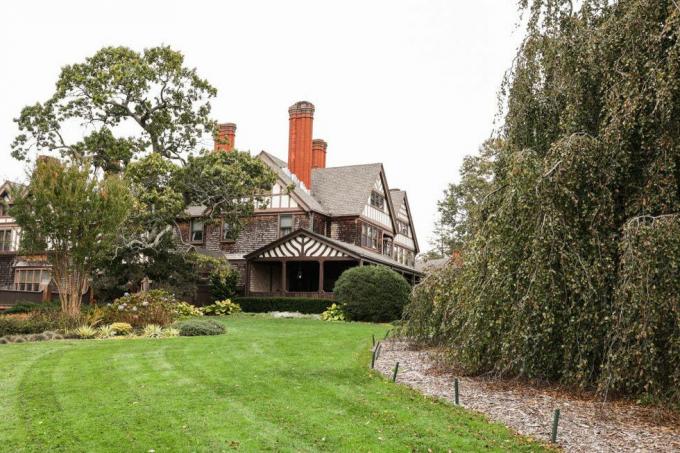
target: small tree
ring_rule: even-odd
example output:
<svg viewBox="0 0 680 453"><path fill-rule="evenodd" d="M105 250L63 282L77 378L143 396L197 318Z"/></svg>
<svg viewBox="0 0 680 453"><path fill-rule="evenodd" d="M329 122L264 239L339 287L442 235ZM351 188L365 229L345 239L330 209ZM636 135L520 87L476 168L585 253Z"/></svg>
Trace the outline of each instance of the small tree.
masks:
<svg viewBox="0 0 680 453"><path fill-rule="evenodd" d="M52 267L53 278L58 289L62 311L71 316L79 314L82 295L87 286L95 262L103 255L109 253L116 237L116 232L127 217L130 200L129 192L126 185L119 177L111 176L99 180L91 171L92 167L88 161L78 163L64 164L53 158L38 159L27 190L17 196L11 212L22 229L21 250L25 252L47 251L48 260Z"/></svg>
<svg viewBox="0 0 680 453"><path fill-rule="evenodd" d="M384 322L391 321L401 318L404 306L408 303L411 289L404 277L384 266L363 266L347 269L340 277L335 284L334 293L337 301L341 306L346 318L353 321Z"/></svg>

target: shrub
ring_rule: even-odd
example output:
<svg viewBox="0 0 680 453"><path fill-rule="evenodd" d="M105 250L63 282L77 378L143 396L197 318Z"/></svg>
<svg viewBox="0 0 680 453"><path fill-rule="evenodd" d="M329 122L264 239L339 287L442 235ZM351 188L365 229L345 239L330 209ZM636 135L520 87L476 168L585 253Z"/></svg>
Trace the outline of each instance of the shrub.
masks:
<svg viewBox="0 0 680 453"><path fill-rule="evenodd" d="M328 308L328 309L321 314L321 319L325 321L344 321L345 317L341 307L334 303Z"/></svg>
<svg viewBox="0 0 680 453"><path fill-rule="evenodd" d="M162 326L169 324L179 316L174 312L173 307L177 305L178 301L170 294L161 290L153 290L124 296L116 300L111 304L107 305L104 317L105 322L124 322L129 324L134 327L141 328L149 324L156 324Z"/></svg>
<svg viewBox="0 0 680 453"><path fill-rule="evenodd" d="M3 314L7 314L28 313L41 310L58 310L60 307L58 303L52 302L20 302L3 311Z"/></svg>
<svg viewBox="0 0 680 453"><path fill-rule="evenodd" d="M82 325L73 330L73 334L76 338L85 339L90 339L94 338L97 334L97 330L93 327L89 325Z"/></svg>
<svg viewBox="0 0 680 453"><path fill-rule="evenodd" d="M11 316L0 316L0 336L17 335L40 333L49 330L55 329L56 323L41 317L36 317L24 315L20 316L13 315Z"/></svg>
<svg viewBox="0 0 680 453"><path fill-rule="evenodd" d="M408 302L411 289L404 277L384 266L361 266L348 269L342 274L335 284L334 291L337 302L340 304L347 320L355 321L386 322L400 318L404 307Z"/></svg>
<svg viewBox="0 0 680 453"><path fill-rule="evenodd" d="M162 329L162 337L166 338L171 337L176 337L180 335L180 331L178 329L171 327L167 327Z"/></svg>
<svg viewBox="0 0 680 453"><path fill-rule="evenodd" d="M329 299L308 298L300 297L240 297L232 299L241 306L243 312L258 313L264 313L274 311L287 311L298 312L308 314L318 314L322 313L330 307L333 301Z"/></svg>
<svg viewBox="0 0 680 453"><path fill-rule="evenodd" d="M113 329L111 325L102 325L104 326L100 326L97 330L97 337L100 338L104 339L114 337L116 334L116 330Z"/></svg>
<svg viewBox="0 0 680 453"><path fill-rule="evenodd" d="M163 331L161 326L153 324L149 324L144 327L142 334L144 337L151 338L161 338L163 335Z"/></svg>
<svg viewBox="0 0 680 453"><path fill-rule="evenodd" d="M218 335L222 334L226 331L224 325L216 321L208 319L191 319L189 320L179 321L172 325L176 328L181 336L195 336Z"/></svg>
<svg viewBox="0 0 680 453"><path fill-rule="evenodd" d="M237 304L228 299L221 301L217 301L213 304L202 308L202 312L207 315L222 316L230 315L232 314L241 312L241 307Z"/></svg>
<svg viewBox="0 0 680 453"><path fill-rule="evenodd" d="M236 294L239 277L239 272L228 266L222 266L211 273L209 277L211 293L214 300L225 300L234 297Z"/></svg>
<svg viewBox="0 0 680 453"><path fill-rule="evenodd" d="M133 332L133 328L130 324L122 322L118 322L110 324L111 329L115 332L116 335L128 335Z"/></svg>
<svg viewBox="0 0 680 453"><path fill-rule="evenodd" d="M193 305L186 302L181 301L173 306L173 312L179 317L198 316L202 316L203 312L197 307Z"/></svg>

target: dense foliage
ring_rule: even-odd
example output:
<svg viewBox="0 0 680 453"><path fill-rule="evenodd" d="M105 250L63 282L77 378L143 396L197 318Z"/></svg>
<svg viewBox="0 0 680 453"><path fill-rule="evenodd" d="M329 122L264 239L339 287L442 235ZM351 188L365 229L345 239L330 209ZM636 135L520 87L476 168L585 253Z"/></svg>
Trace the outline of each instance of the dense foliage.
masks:
<svg viewBox="0 0 680 453"><path fill-rule="evenodd" d="M411 289L404 277L384 266L357 266L343 272L336 282L334 289L335 297L347 320L355 321L384 322L392 321L401 317L403 308L408 302Z"/></svg>
<svg viewBox="0 0 680 453"><path fill-rule="evenodd" d="M46 101L24 107L16 121L19 132L12 145L12 157L21 160L33 160L36 154L57 155L67 162L90 161L94 174L121 175L132 195L128 215L119 217L123 225L109 230L116 233L117 244L113 252L96 257L98 277L95 281L99 295L108 302L124 292L139 290L142 279L148 277L157 284L177 292L186 287L191 292L195 286L192 257L187 254L194 247L190 244L178 244L175 233L178 219L185 219L187 206L204 206L207 222L227 222L236 234L240 227L240 219L249 215L274 182L274 175L265 164L244 152L216 153L201 147L215 135L216 123L211 117L210 101L218 91L194 69L186 66L183 55L167 46L158 46L138 52L125 47L105 47L83 61L62 68L54 91Z"/></svg>
<svg viewBox="0 0 680 453"><path fill-rule="evenodd" d="M76 317L80 310L81 298L87 289L98 259L112 253L119 228L126 221L130 197L126 184L118 176L109 176L102 179L91 173L90 163L86 161L63 164L58 159L44 158L38 160L26 190L16 194L14 207L9 211L21 228L21 252L27 255L41 253L49 249L46 257L51 266L51 274L58 291L62 311Z"/></svg>
<svg viewBox="0 0 680 453"><path fill-rule="evenodd" d="M678 274L678 216L680 206L680 10L674 0L584 0L576 10L568 0L523 0L522 5L528 13L528 32L502 90L505 121L493 144L472 168L464 165L460 189L453 198L475 202L453 204L453 218L464 220L465 229L459 235L464 265L459 269L445 269L428 278L416 291L413 304L408 307L406 332L420 339L450 346L451 355L470 373L492 372L551 380L609 391L680 401L680 374ZM465 181L475 181L489 168L482 198Z"/></svg>
<svg viewBox="0 0 680 453"><path fill-rule="evenodd" d="M173 324L173 327L178 330L180 336L200 336L221 335L226 331L225 326L219 322L209 319L191 319L187 320L179 321Z"/></svg>
<svg viewBox="0 0 680 453"><path fill-rule="evenodd" d="M237 304L228 299L220 301L216 301L212 304L201 308L202 313L209 316L225 316L242 312L241 307Z"/></svg>
<svg viewBox="0 0 680 453"><path fill-rule="evenodd" d="M330 307L332 300L301 297L237 297L232 300L239 305L244 312L257 313L263 313L275 311L292 312L299 312L305 314L320 314Z"/></svg>
<svg viewBox="0 0 680 453"><path fill-rule="evenodd" d="M105 322L114 323L125 323L129 324L135 328L141 328L149 324L155 324L163 326L171 323L179 314L176 306L179 302L174 296L162 290L150 290L152 291L143 292L127 295L117 299L111 304L107 305L103 319Z"/></svg>

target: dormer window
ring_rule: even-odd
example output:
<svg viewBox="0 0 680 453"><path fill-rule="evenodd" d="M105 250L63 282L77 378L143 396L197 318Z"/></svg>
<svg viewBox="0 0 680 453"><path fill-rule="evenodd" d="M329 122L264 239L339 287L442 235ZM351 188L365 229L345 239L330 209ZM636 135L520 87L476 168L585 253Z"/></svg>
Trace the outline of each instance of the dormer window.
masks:
<svg viewBox="0 0 680 453"><path fill-rule="evenodd" d="M204 238L204 221L197 219L193 219L191 222L191 242L203 242Z"/></svg>
<svg viewBox="0 0 680 453"><path fill-rule="evenodd" d="M376 191L372 191L371 193L370 200L370 205L378 209L383 210L384 210L385 200L384 196Z"/></svg>

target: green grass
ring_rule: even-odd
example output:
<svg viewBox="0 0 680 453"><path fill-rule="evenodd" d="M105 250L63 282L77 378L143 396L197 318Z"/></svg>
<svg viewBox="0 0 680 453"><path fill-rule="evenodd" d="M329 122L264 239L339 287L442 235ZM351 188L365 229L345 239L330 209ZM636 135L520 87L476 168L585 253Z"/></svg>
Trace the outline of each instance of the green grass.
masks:
<svg viewBox="0 0 680 453"><path fill-rule="evenodd" d="M160 339L61 341L0 346L0 451L98 451L164 452L171 451L427 451L428 447L435 451L539 451L542 447L516 435L500 425L487 423L484 418L387 381L368 369L371 334L383 335L387 326L355 323L325 323L308 319L287 320L256 316L240 316L224 320L228 333L221 336Z"/></svg>

